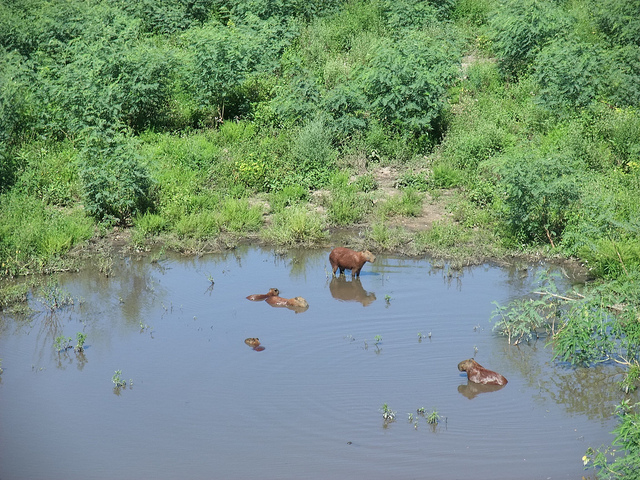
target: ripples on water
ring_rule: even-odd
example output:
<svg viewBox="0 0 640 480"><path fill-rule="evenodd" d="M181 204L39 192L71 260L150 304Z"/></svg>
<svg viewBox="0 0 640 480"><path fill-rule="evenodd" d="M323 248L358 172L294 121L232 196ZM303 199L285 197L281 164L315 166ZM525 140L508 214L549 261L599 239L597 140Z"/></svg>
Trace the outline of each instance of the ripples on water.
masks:
<svg viewBox="0 0 640 480"><path fill-rule="evenodd" d="M366 264L359 280L331 278L327 251L295 252L280 257L269 250L246 248L226 254L187 259L173 258L151 264L148 259L123 261L108 279L93 270L60 277L60 287L82 301L53 315L42 312L27 322L4 318L0 349L5 371L0 380L0 478L94 479L115 478L325 479L329 478L406 479L514 479L579 478L583 473L581 458L587 447L610 443L615 420L609 415L621 397L612 379L620 372L612 367L576 371L555 366L543 341L515 348L491 331L492 300L503 304L529 293L537 267L507 269L484 265L451 275L448 269L434 269L429 262L379 255L375 264ZM477 388L456 369L459 361L475 356L479 363L506 376L509 382L503 389ZM249 294L265 292L275 286L283 297L303 296L311 307L302 313L244 299ZM55 353L52 345L57 334L74 337L79 330L87 334L85 354ZM434 429L416 409L439 412L442 420ZM385 403L396 412L396 421L385 426L380 410ZM128 386L116 392L110 378L119 369ZM255 351L243 342L247 337L258 337L264 350ZM34 299L31 306L42 311L42 306Z"/></svg>

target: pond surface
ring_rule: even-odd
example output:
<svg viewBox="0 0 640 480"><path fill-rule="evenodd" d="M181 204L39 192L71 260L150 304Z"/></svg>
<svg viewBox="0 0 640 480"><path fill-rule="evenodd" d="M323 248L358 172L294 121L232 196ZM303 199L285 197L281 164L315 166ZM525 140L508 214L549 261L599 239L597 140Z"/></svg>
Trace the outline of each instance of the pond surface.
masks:
<svg viewBox="0 0 640 480"><path fill-rule="evenodd" d="M487 265L469 268L452 275L447 266L435 269L429 261L379 255L375 264L366 264L359 280L331 278L327 251L292 251L282 255L250 246L224 254L193 258L121 259L109 278L94 270L59 276L59 289L75 299L75 303L49 314L35 293L30 306L41 312L28 320L2 319L0 355L4 372L0 377L0 479L179 479L354 479L579 479L584 473L581 458L588 447L611 443L615 419L610 415L621 396L614 382L622 377L614 366L575 370L554 365L543 340L516 348L492 331L493 300L503 303L530 293L539 266L510 269ZM500 390L474 387L456 367L459 361L473 357L481 364L504 375L510 382ZM302 312L246 300L246 295L266 292L276 286L283 297L304 296L310 307ZM54 351L54 339L60 334L75 338L78 331L87 334L84 354ZM440 421L434 428L416 410L439 413ZM385 423L380 409L384 403L397 414L395 422ZM128 385L117 390L111 380L117 369ZM258 337L264 350L258 351L244 343L246 338Z"/></svg>

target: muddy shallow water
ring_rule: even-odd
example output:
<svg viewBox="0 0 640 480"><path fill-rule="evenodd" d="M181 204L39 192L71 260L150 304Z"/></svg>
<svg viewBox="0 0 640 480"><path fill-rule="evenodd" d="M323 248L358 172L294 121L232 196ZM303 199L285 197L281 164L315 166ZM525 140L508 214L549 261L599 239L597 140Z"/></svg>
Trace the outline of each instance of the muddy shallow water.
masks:
<svg viewBox="0 0 640 480"><path fill-rule="evenodd" d="M107 478L206 479L355 479L579 479L584 473L581 458L588 447L611 443L615 420L610 414L621 397L615 382L621 372L613 366L577 370L554 365L543 340L516 348L492 331L492 301L503 303L529 293L540 265L510 269L484 265L453 274L446 268L434 268L429 261L379 255L375 264L366 264L359 280L331 278L327 250L276 255L273 251L249 247L229 253L195 258L169 258L153 264L149 259L122 259L108 278L94 270L59 277L60 289L74 298L74 305L49 314L36 297L30 303L40 313L28 321L4 318L0 335L0 356L4 372L0 377L0 479L103 479ZM510 382L502 388L477 388L456 368L459 361L474 357L479 363L504 375ZM310 307L302 312L246 300L246 295L265 292L276 286L283 297L304 296ZM54 352L55 336L75 337L78 331L87 334L85 354ZM416 409L439 412L441 422L433 428ZM384 423L381 410L383 403L396 413L396 422ZM111 377L120 369L127 386L116 390ZM244 344L248 337L259 337L263 351Z"/></svg>

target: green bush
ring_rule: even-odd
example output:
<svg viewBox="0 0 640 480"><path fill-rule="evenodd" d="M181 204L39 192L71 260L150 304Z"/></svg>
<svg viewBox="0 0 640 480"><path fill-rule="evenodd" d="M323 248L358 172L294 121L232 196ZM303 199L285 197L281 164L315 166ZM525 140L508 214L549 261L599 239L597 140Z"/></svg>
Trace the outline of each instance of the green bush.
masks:
<svg viewBox="0 0 640 480"><path fill-rule="evenodd" d="M160 215L152 213L145 213L145 214L137 216L134 221L135 229L143 236L157 235L168 228L168 224L166 219Z"/></svg>
<svg viewBox="0 0 640 480"><path fill-rule="evenodd" d="M435 221L432 228L421 235L421 243L427 244L430 248L443 249L449 249L458 245L468 237L461 227L454 223L443 221Z"/></svg>
<svg viewBox="0 0 640 480"><path fill-rule="evenodd" d="M194 238L200 240L215 238L219 235L221 230L220 225L220 218L216 213L209 211L192 213L182 217L178 220L175 226L175 230L179 237L184 238Z"/></svg>
<svg viewBox="0 0 640 480"><path fill-rule="evenodd" d="M15 52L4 51L0 47L0 155L5 156L0 164L0 191L12 182L12 171L6 165L12 163L7 147L18 144L29 138L32 129L33 117L35 113L34 107L29 90L34 83L33 74L29 64L24 57Z"/></svg>
<svg viewBox="0 0 640 480"><path fill-rule="evenodd" d="M442 40L431 37L426 34L416 33L407 35L395 43L382 46L375 51L366 65L358 71L357 77L367 98L370 110L378 120L417 136L432 133L444 106L443 101L447 86L457 74L457 52L455 44L443 45Z"/></svg>
<svg viewBox="0 0 640 480"><path fill-rule="evenodd" d="M221 204L219 213L220 217L220 228L228 232L239 233L244 233L257 231L263 225L263 214L261 206L250 206L246 199L226 199Z"/></svg>
<svg viewBox="0 0 640 480"><path fill-rule="evenodd" d="M494 11L489 20L489 34L492 40L492 47L499 60L502 69L507 75L518 76L526 72L540 50L554 38L569 27L570 20L554 1L548 0L509 0Z"/></svg>
<svg viewBox="0 0 640 480"><path fill-rule="evenodd" d="M452 188L461 185L464 179L463 173L460 169L452 167L446 164L438 164L433 166L431 174L428 178L428 181L431 188L444 189Z"/></svg>
<svg viewBox="0 0 640 480"><path fill-rule="evenodd" d="M410 188L415 190L424 192L430 189L432 185L430 182L428 174L424 172L419 172L415 173L410 171L408 171L401 174L396 183L396 186L400 188Z"/></svg>
<svg viewBox="0 0 640 480"><path fill-rule="evenodd" d="M638 13L640 10L640 1L636 0L591 0L592 12L596 24L609 41L621 44L631 44L640 45L640 20Z"/></svg>
<svg viewBox="0 0 640 480"><path fill-rule="evenodd" d="M153 181L139 158L134 141L120 134L102 132L87 138L86 145L81 154L80 167L80 176L84 191L85 209L90 215L103 222L125 224L130 223L133 217L148 210L153 205L152 192Z"/></svg>
<svg viewBox="0 0 640 480"><path fill-rule="evenodd" d="M607 108L604 112L596 111L597 119L591 126L592 130L589 133L605 144L611 153L613 165L628 173L632 173L640 164L640 137L638 133L640 129L640 111L637 107L611 109Z"/></svg>
<svg viewBox="0 0 640 480"><path fill-rule="evenodd" d="M609 66L604 63L603 52L598 45L589 44L573 39L563 38L551 43L540 51L535 61L535 72L534 76L540 85L540 99L545 106L553 110L567 106L574 108L581 108L595 100L599 93L603 91L602 81Z"/></svg>
<svg viewBox="0 0 640 480"><path fill-rule="evenodd" d="M493 6L493 0L456 0L452 16L456 20L461 20L479 26L484 24L488 21L489 15Z"/></svg>
<svg viewBox="0 0 640 480"><path fill-rule="evenodd" d="M401 228L397 227L395 228L387 226L384 222L379 221L372 224L370 229L367 229L365 233L365 238L368 244L374 244L376 250L392 250L407 242L407 237L406 232Z"/></svg>
<svg viewBox="0 0 640 480"><path fill-rule="evenodd" d="M292 146L292 154L296 175L300 184L307 188L316 189L326 185L335 166L335 160L337 153L332 146L330 132L325 126L325 121L321 118L317 118L306 124L300 131Z"/></svg>
<svg viewBox="0 0 640 480"><path fill-rule="evenodd" d="M255 74L275 70L277 55L282 47L282 40L274 37L270 25L260 22L253 24L232 24L225 26L212 21L201 28L192 28L182 35L182 47L185 54L185 66L181 76L181 80L187 91L195 100L198 107L213 117L216 124L221 123L224 119L247 114L249 110L249 104L253 99L243 97L248 90L243 90L243 84Z"/></svg>
<svg viewBox="0 0 640 480"><path fill-rule="evenodd" d="M451 159L455 167L462 169L470 168L474 170L480 162L488 159L501 152L509 143L511 139L507 132L497 126L492 122L487 122L459 131L453 132L448 136L444 145L444 155Z"/></svg>
<svg viewBox="0 0 640 480"><path fill-rule="evenodd" d="M468 65L466 72L466 80L463 85L463 88L473 94L477 94L481 92L499 92L502 86L500 79L500 74L496 62L487 60L480 59Z"/></svg>
<svg viewBox="0 0 640 480"><path fill-rule="evenodd" d="M610 480L616 478L622 478L628 480L638 480L640 476L640 415L638 411L639 403L631 406L626 399L617 407L618 424L612 433L615 435L613 446L599 449L588 448L584 459L591 460L597 474L597 478Z"/></svg>
<svg viewBox="0 0 640 480"><path fill-rule="evenodd" d="M358 176L354 183L354 187L359 191L366 193L374 191L378 189L378 183L375 178L373 174L367 173L362 175Z"/></svg>
<svg viewBox="0 0 640 480"><path fill-rule="evenodd" d="M33 91L45 115L40 120L39 128L56 133L76 134L88 127L108 128L122 123L137 130L162 124L167 112L174 58L170 50L160 46L153 42L139 39L139 23L112 7L102 5L93 12L94 16L83 25L82 35L60 45L60 51L53 54L62 56L66 61L59 62L44 58L38 72L38 88Z"/></svg>
<svg viewBox="0 0 640 480"><path fill-rule="evenodd" d="M586 177L582 180L579 208L568 215L568 222L563 235L562 245L568 254L575 255L580 252L591 259L599 254L597 246L601 241L608 242L625 242L637 237L640 231L640 205L637 200L640 190L636 175L611 172L608 176L602 175L592 178Z"/></svg>
<svg viewBox="0 0 640 480"><path fill-rule="evenodd" d="M439 13L443 13L454 4L448 0L443 2L414 0L386 0L381 2L384 9L384 16L389 29L394 32L402 32L406 29L424 28L437 23ZM444 7L444 9L439 11L438 6Z"/></svg>
<svg viewBox="0 0 640 480"><path fill-rule="evenodd" d="M508 159L501 169L500 185L505 193L504 202L504 218L510 234L520 241L550 243L554 244L559 242L571 211L579 196L579 182L576 166L569 164L560 156L542 156L536 152L516 155Z"/></svg>
<svg viewBox="0 0 640 480"><path fill-rule="evenodd" d="M422 211L422 204L423 200L421 195L414 188L405 188L400 195L389 198L380 208L381 212L386 215L413 216L418 216Z"/></svg>
<svg viewBox="0 0 640 480"><path fill-rule="evenodd" d="M215 10L216 1L212 0L144 0L133 2L125 0L115 0L115 4L131 15L141 20L142 24L142 31L146 33L169 35L182 31L205 22Z"/></svg>

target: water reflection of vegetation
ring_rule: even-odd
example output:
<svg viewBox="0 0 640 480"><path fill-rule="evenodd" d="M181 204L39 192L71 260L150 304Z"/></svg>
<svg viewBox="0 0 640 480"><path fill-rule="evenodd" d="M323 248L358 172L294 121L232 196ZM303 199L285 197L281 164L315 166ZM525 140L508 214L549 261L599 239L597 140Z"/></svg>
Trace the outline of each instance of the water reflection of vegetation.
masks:
<svg viewBox="0 0 640 480"><path fill-rule="evenodd" d="M511 366L519 371L522 378L526 380L527 385L538 390L534 396L539 402L551 401L562 406L571 414L582 414L591 419L597 419L604 420L610 417L615 405L619 401L620 391L616 381L624 375L624 369L613 365L602 365L592 368L566 366L566 368L541 363L537 360L539 347L543 347L539 341L529 344L505 349L505 354Z"/></svg>

